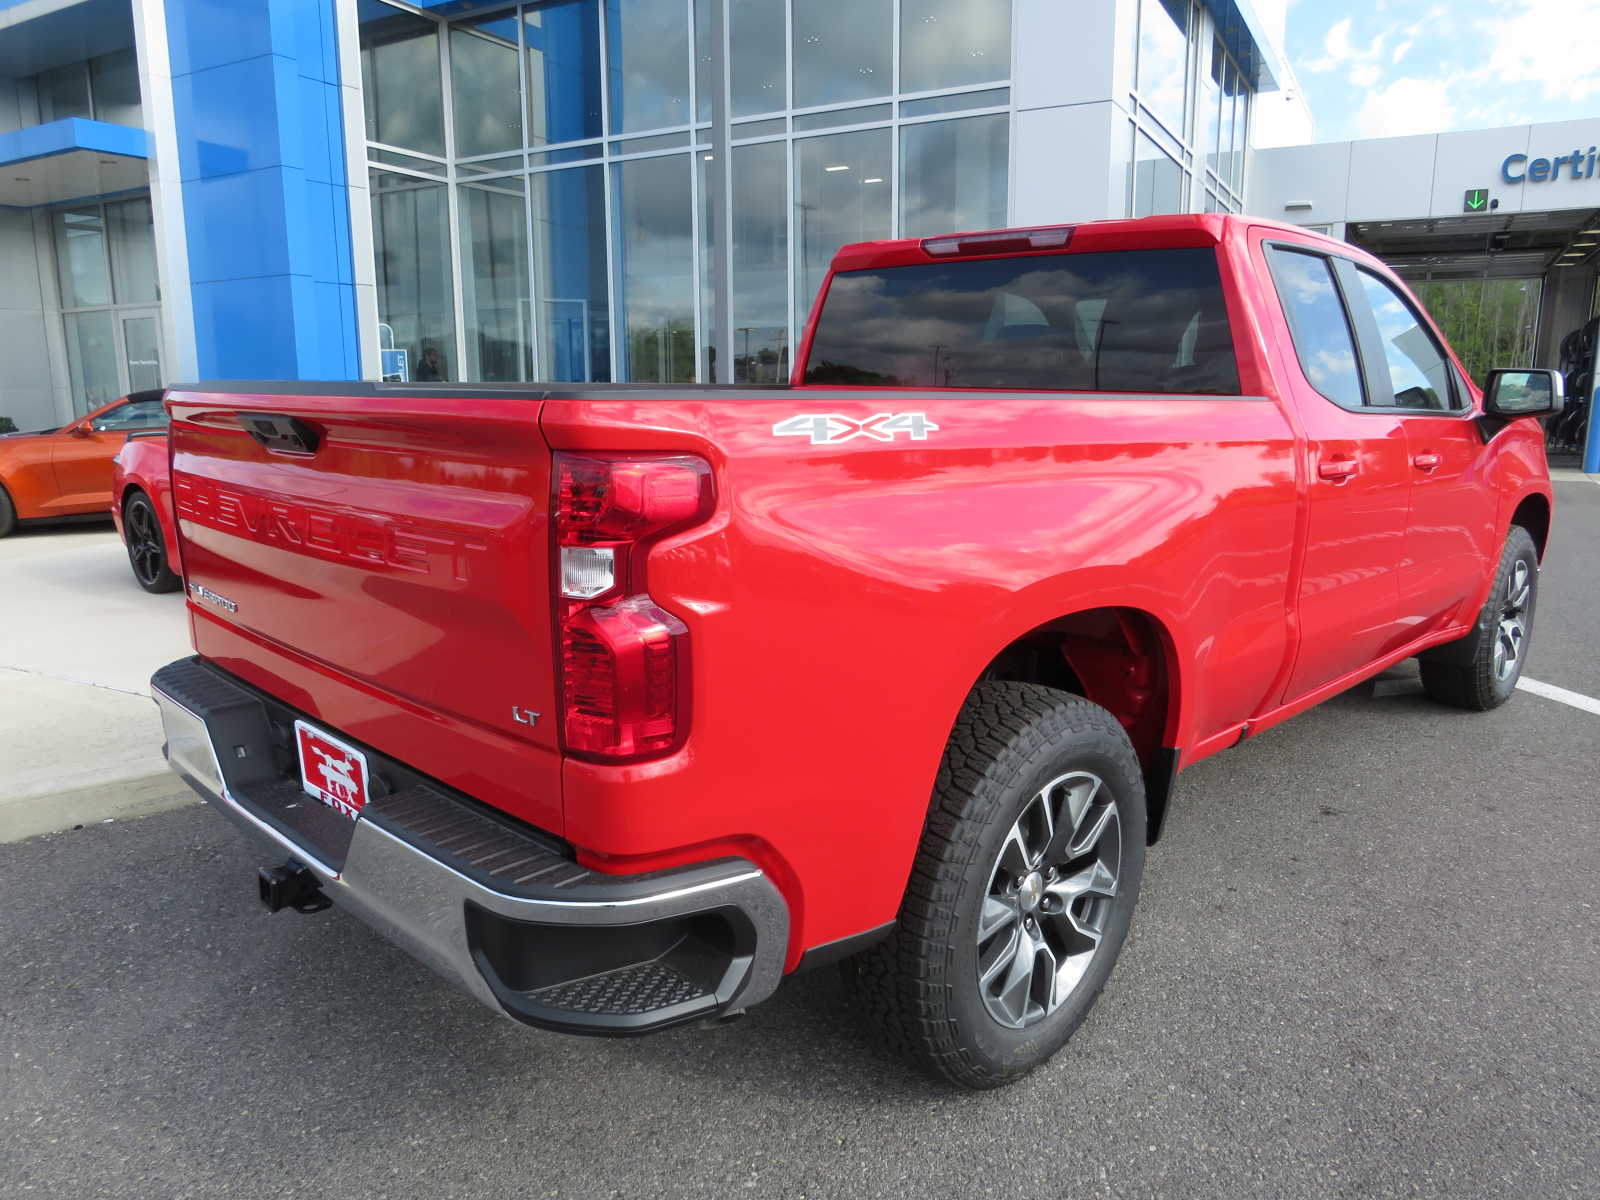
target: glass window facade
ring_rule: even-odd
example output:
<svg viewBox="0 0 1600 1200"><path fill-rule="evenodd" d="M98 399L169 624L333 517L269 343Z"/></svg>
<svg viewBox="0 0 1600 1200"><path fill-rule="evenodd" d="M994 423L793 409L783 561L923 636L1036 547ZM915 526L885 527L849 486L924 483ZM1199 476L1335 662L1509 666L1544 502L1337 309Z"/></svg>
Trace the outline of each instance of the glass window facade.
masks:
<svg viewBox="0 0 1600 1200"><path fill-rule="evenodd" d="M797 108L852 102L893 93L893 0L808 0L792 7L793 37L793 105Z"/></svg>
<svg viewBox="0 0 1600 1200"><path fill-rule="evenodd" d="M522 176L513 176L481 184L463 184L459 190L464 327L468 330L464 378L488 381L524 381L533 378L532 320L528 271L526 210Z"/></svg>
<svg viewBox="0 0 1600 1200"><path fill-rule="evenodd" d="M900 0L900 92L930 91L1005 80L1010 76L1011 0Z"/></svg>
<svg viewBox="0 0 1600 1200"><path fill-rule="evenodd" d="M735 118L782 111L787 108L785 41L786 37L787 7L785 0L743 0L729 6L729 33L731 48L728 64L732 114Z"/></svg>
<svg viewBox="0 0 1600 1200"><path fill-rule="evenodd" d="M89 90L89 78L85 63L79 62L47 70L35 77L41 123L71 118L92 119L93 113Z"/></svg>
<svg viewBox="0 0 1600 1200"><path fill-rule="evenodd" d="M136 53L130 46L125 49L51 68L23 80L36 99L38 123L44 123L71 118L88 119L136 127L144 126Z"/></svg>
<svg viewBox="0 0 1600 1200"><path fill-rule="evenodd" d="M445 152L444 122L438 24L375 0L359 0L361 59L367 139L371 141L442 157Z"/></svg>
<svg viewBox="0 0 1600 1200"><path fill-rule="evenodd" d="M1009 118L1005 113L907 125L901 129L901 235L924 236L956 231L998 228L1006 224L1007 176L1009 157Z"/></svg>
<svg viewBox="0 0 1600 1200"><path fill-rule="evenodd" d="M50 214L69 378L75 412L80 415L128 391L159 386L163 381L160 341L160 297L150 199L142 196L105 204L83 204L57 209Z"/></svg>
<svg viewBox="0 0 1600 1200"><path fill-rule="evenodd" d="M795 205L799 264L796 280L796 311L803 316L809 310L836 250L847 243L892 237L892 132L886 128L835 134L796 140L794 156Z"/></svg>
<svg viewBox="0 0 1600 1200"><path fill-rule="evenodd" d="M624 378L637 381L682 382L694 380L696 372L695 266L690 161L684 154L631 160L613 166L615 228L612 237L617 257L618 313L626 333L620 370Z"/></svg>
<svg viewBox="0 0 1600 1200"><path fill-rule="evenodd" d="M773 141L733 148L732 157L732 278L733 382L776 383L786 381L789 369L789 331L788 275L789 227L786 204L788 172L785 142Z"/></svg>
<svg viewBox="0 0 1600 1200"><path fill-rule="evenodd" d="M529 145L534 146L596 138L602 134L603 114L599 6L597 0L563 0L524 11L523 22Z"/></svg>
<svg viewBox="0 0 1600 1200"><path fill-rule="evenodd" d="M406 350L410 378L417 381L458 380L452 279L451 228L447 185L374 169L371 173L370 189L376 262L376 286L380 323L389 329L385 344Z"/></svg>
<svg viewBox="0 0 1600 1200"><path fill-rule="evenodd" d="M516 150L523 146L516 18L514 14L451 30L451 75L456 157L467 158Z"/></svg>
<svg viewBox="0 0 1600 1200"><path fill-rule="evenodd" d="M604 168L594 165L531 175L537 332L542 379L599 382L611 381L610 298Z"/></svg>
<svg viewBox="0 0 1600 1200"><path fill-rule="evenodd" d="M1135 52L1135 86L1129 100L1134 151L1131 157L1128 216L1191 211L1242 211L1247 133L1253 87L1229 52L1208 7L1197 0L1138 0Z"/></svg>
<svg viewBox="0 0 1600 1200"><path fill-rule="evenodd" d="M1009 207L1011 0L698 0L532 0L456 21L359 0L381 345L402 351L411 379L773 382L787 377L791 351L830 259L848 241L1003 226ZM727 13L726 51L712 32L718 9Z"/></svg>
<svg viewBox="0 0 1600 1200"><path fill-rule="evenodd" d="M94 117L100 121L142 128L143 119L136 53L132 47L92 59L88 62Z"/></svg>

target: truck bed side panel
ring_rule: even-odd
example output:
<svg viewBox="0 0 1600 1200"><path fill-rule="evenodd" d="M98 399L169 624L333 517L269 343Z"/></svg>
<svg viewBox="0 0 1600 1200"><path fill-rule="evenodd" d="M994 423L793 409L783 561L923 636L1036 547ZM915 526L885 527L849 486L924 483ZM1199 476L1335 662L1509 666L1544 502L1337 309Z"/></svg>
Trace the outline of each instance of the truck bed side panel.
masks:
<svg viewBox="0 0 1600 1200"><path fill-rule="evenodd" d="M650 562L651 595L690 626L695 705L689 745L675 758L639 768L565 764L570 840L618 856L611 869L635 869L655 855L721 838L737 843L776 877L809 881L794 904L798 946L812 946L894 918L944 744L966 692L1001 648L1040 624L1087 607L1126 606L1146 610L1168 629L1183 677L1183 702L1168 732L1179 746L1247 719L1264 704L1289 648L1283 609L1297 514L1293 433L1276 402L1245 397L818 389L762 394L672 389L655 397L553 392L541 419L553 447L692 449L708 456L716 468L722 520L658 547ZM926 439L853 437L826 445L773 431L795 415L835 413L855 421L913 411L932 423Z"/></svg>

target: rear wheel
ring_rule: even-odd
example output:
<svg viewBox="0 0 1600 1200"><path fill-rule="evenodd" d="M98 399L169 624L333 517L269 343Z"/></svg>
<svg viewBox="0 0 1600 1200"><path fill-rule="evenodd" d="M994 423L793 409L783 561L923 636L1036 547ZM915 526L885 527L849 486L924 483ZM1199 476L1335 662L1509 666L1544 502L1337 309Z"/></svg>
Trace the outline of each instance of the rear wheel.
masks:
<svg viewBox="0 0 1600 1200"><path fill-rule="evenodd" d="M986 681L973 690L956 723L936 783L930 813L895 931L889 938L843 964L847 989L890 1046L939 1077L977 1089L1011 1083L1049 1059L1082 1022L1109 975L1128 930L1142 875L1146 827L1143 783L1136 756L1124 730L1110 713L1076 696L1032 684Z"/></svg>
<svg viewBox="0 0 1600 1200"><path fill-rule="evenodd" d="M4 537L13 532L16 527L17 521L14 505L5 489L0 486L0 537Z"/></svg>
<svg viewBox="0 0 1600 1200"><path fill-rule="evenodd" d="M1514 525L1508 534L1494 582L1471 633L1457 641L1419 655L1422 681L1428 696L1443 703L1473 711L1487 711L1504 703L1514 691L1527 657L1536 605L1539 570L1537 550L1529 531Z"/></svg>
<svg viewBox="0 0 1600 1200"><path fill-rule="evenodd" d="M152 502L144 493L137 493L126 502L124 510L124 532L130 564L137 581L144 590L154 593L167 593L180 589L181 581L168 565L168 556L160 524Z"/></svg>

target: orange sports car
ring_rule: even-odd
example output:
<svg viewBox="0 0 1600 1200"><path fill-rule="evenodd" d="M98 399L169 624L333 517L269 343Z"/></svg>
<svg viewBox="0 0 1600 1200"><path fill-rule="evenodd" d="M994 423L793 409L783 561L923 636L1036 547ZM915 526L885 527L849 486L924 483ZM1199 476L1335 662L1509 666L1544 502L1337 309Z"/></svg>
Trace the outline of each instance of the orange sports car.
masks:
<svg viewBox="0 0 1600 1200"><path fill-rule="evenodd" d="M20 522L42 521L96 513L108 515L112 499L113 460L132 431L165 427L167 420L160 389L131 393L57 430L0 435L0 538L12 532Z"/></svg>

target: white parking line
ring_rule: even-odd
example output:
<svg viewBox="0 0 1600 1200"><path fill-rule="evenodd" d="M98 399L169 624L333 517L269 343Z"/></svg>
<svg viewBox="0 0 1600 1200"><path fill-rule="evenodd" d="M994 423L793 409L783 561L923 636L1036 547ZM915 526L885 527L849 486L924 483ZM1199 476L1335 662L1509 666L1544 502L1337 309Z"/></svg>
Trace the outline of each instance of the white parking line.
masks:
<svg viewBox="0 0 1600 1200"><path fill-rule="evenodd" d="M1520 689L1547 698L1596 715L1600 715L1600 700L1550 684L1524 677L1515 685Z"/></svg>

